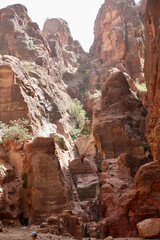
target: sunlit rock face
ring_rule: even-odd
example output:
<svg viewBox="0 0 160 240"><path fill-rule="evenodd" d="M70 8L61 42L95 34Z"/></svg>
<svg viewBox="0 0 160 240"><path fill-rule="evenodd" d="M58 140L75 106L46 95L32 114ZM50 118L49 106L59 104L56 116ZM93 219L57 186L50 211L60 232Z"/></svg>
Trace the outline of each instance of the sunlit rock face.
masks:
<svg viewBox="0 0 160 240"><path fill-rule="evenodd" d="M28 69L28 71L17 58L9 56L4 55L3 57L0 57L0 67L1 71L0 76L1 94L0 103L1 121L7 123L11 120L15 120L19 118L29 118L32 127L35 134L48 134L51 132L55 132L56 128L55 124L62 120L62 114L66 121L66 127L69 116L66 111L67 107L66 106L70 101L69 96L62 90L58 88L58 87L51 77L46 72L41 69L37 68L35 64L27 63L32 70Z"/></svg>
<svg viewBox="0 0 160 240"><path fill-rule="evenodd" d="M147 6L145 23L146 29L145 35L146 35L146 49L145 72L145 77L147 85L148 92L149 106L149 111L146 128L146 133L147 139L150 145L154 159L154 160L160 160L160 130L159 126L160 120L160 89L159 80L160 72L159 68L160 60L159 55L160 51L159 46L160 22L160 17L159 12L160 6L160 2L154 1L148 1Z"/></svg>
<svg viewBox="0 0 160 240"><path fill-rule="evenodd" d="M122 63L125 67L129 74L132 78L141 77L144 59L144 32L138 8L137 8L134 0L126 0L120 1L110 0L106 0L100 9L97 17L95 22L94 33L95 37L94 42L90 50L92 54L101 59L101 62L105 64L107 68L116 66L117 63Z"/></svg>
<svg viewBox="0 0 160 240"><path fill-rule="evenodd" d="M22 5L16 4L0 10L0 54L5 55L0 57L0 85L1 89L0 96L0 111L1 121L7 123L12 120L24 117L29 118L32 129L35 134L48 136L51 133L57 131L65 136L69 137L68 133L71 127L69 118L68 109L71 99L69 95L77 97L79 94L78 83L75 79L75 74L78 68L77 60L80 56L85 54L78 41L72 39L68 25L63 19L52 19L45 22L43 34L36 23L32 22L27 13L27 9Z"/></svg>

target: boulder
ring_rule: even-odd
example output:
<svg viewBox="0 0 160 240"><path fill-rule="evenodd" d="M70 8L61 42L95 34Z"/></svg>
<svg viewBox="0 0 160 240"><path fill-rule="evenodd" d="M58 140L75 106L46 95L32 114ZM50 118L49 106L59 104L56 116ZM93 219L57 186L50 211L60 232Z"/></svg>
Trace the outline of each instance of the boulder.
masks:
<svg viewBox="0 0 160 240"><path fill-rule="evenodd" d="M70 163L69 167L76 187L79 195L80 200L82 201L90 199L94 199L96 197L96 193L98 180L98 176L96 170L96 168L94 162L82 156L82 159L81 157L77 158L70 162Z"/></svg>
<svg viewBox="0 0 160 240"><path fill-rule="evenodd" d="M160 219L158 218L149 218L151 219L146 219L138 223L137 226L138 232L141 237L146 238L151 238L160 237Z"/></svg>

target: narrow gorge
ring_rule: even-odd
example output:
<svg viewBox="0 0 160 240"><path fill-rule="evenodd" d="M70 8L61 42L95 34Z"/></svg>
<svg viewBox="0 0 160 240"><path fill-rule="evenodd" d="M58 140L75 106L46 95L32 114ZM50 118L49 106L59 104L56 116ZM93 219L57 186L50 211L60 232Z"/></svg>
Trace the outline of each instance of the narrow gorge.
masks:
<svg viewBox="0 0 160 240"><path fill-rule="evenodd" d="M138 4L133 0L105 0L97 14L94 29L94 40L89 52L85 52L79 42L73 39L67 22L60 18L47 19L41 31L37 23L32 21L25 6L17 4L0 9L0 235L6 240L4 231L8 228L34 228L39 234L43 233L51 238L55 235L70 239L87 239L140 238L151 238L160 237L160 159L160 113L159 86L160 18L160 2L156 0L141 0Z"/></svg>

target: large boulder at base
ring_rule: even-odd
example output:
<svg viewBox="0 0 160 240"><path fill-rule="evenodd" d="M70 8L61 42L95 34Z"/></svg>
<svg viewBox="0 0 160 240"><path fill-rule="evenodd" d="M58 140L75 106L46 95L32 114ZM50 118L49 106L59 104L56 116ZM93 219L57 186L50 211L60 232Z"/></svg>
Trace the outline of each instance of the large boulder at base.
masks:
<svg viewBox="0 0 160 240"><path fill-rule="evenodd" d="M138 231L140 236L144 238L149 238L160 237L160 218L151 218L149 219L145 219L145 220L138 223L137 226Z"/></svg>

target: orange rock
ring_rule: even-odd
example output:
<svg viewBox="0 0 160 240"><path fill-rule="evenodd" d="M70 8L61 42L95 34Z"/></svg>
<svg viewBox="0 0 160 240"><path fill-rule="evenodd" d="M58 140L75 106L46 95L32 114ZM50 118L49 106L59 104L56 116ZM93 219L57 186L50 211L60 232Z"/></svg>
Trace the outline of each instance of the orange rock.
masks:
<svg viewBox="0 0 160 240"><path fill-rule="evenodd" d="M160 51L159 46L160 24L160 17L158 9L160 9L160 2L156 2L156 0L152 1L148 1L147 5L145 23L146 29L145 34L146 38L145 42L146 46L145 72L145 77L147 85L148 92L149 112L146 123L146 136L152 152L154 160L160 161L160 140L159 136L160 130L159 124L160 114L159 107L160 109L160 91L159 78L160 70L155 66L159 66L160 62L159 55Z"/></svg>
<svg viewBox="0 0 160 240"><path fill-rule="evenodd" d="M90 50L91 53L100 58L107 68L111 67L115 67L117 63L122 63L131 77L135 78L142 75L142 67L144 55L144 40L142 24L138 9L135 5L135 3L133 0L120 2L113 0L111 1L106 1L101 7L98 14L95 22L94 33L95 37L94 42Z"/></svg>
<svg viewBox="0 0 160 240"><path fill-rule="evenodd" d="M137 224L137 228L140 236L144 238L151 238L160 237L160 219L158 218L149 218L151 219L146 219L142 221Z"/></svg>

